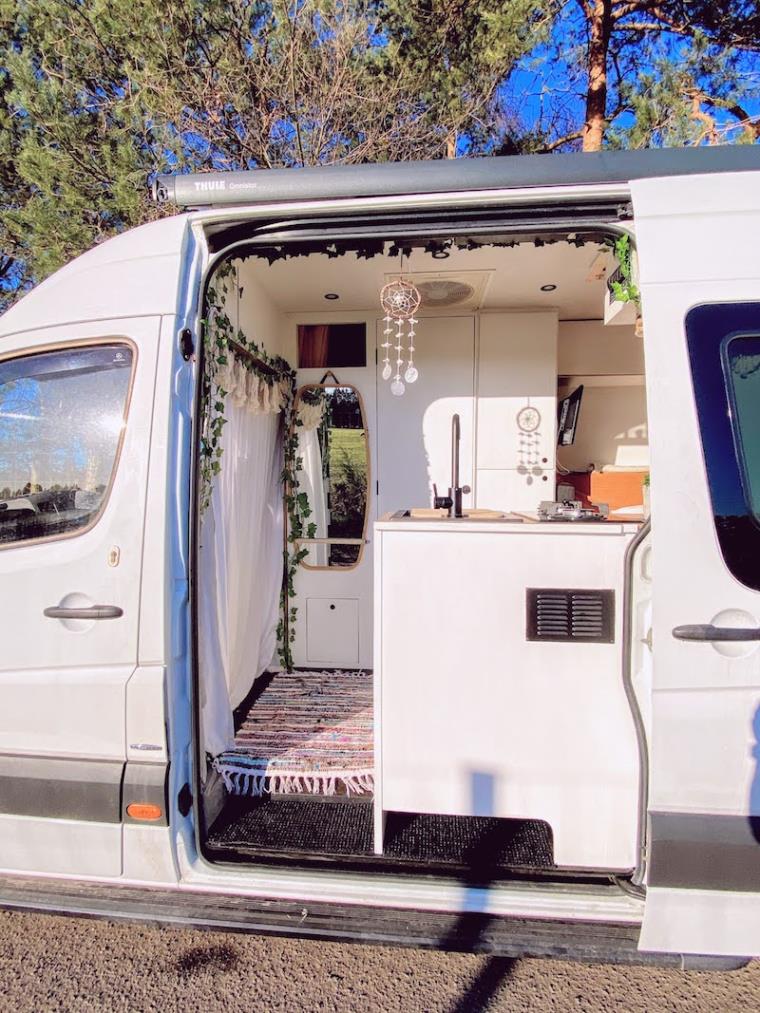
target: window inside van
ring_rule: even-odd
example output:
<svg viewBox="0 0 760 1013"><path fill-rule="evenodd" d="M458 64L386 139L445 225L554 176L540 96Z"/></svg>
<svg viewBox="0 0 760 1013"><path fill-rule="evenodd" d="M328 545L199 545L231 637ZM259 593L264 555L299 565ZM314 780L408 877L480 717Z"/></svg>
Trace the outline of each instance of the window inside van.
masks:
<svg viewBox="0 0 760 1013"><path fill-rule="evenodd" d="M115 343L43 352L0 362L0 545L57 536L83 528L94 521L104 504L124 430L134 351L125 343Z"/></svg>

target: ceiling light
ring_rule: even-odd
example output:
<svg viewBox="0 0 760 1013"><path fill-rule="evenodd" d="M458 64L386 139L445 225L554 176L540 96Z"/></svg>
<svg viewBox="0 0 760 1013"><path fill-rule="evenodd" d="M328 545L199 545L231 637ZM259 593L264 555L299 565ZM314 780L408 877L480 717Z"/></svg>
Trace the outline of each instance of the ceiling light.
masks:
<svg viewBox="0 0 760 1013"><path fill-rule="evenodd" d="M540 287L540 290L544 292L551 292L556 290L557 286L556 284L545 284Z"/></svg>
<svg viewBox="0 0 760 1013"><path fill-rule="evenodd" d="M334 301L339 299L339 294L334 292L329 292L324 295L325 300Z"/></svg>

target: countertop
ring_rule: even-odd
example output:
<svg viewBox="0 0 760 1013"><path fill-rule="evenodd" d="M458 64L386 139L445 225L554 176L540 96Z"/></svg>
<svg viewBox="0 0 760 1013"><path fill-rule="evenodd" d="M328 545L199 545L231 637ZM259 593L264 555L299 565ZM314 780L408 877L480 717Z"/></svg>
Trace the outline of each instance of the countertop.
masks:
<svg viewBox="0 0 760 1013"><path fill-rule="evenodd" d="M634 533L643 521L639 518L613 519L604 521L562 522L539 521L537 515L505 513L504 519L488 519L436 517L425 518L421 517L400 516L401 511L384 514L374 525L374 531L403 533L456 532L465 534L484 533L517 533L533 535L555 534L564 537L580 534L617 535Z"/></svg>

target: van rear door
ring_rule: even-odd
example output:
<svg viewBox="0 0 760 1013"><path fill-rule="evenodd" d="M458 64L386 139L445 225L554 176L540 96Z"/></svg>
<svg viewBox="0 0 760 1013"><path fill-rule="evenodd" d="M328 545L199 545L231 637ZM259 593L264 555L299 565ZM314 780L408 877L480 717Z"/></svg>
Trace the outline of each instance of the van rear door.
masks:
<svg viewBox="0 0 760 1013"><path fill-rule="evenodd" d="M756 238L760 230L760 173L748 172L638 181L632 187L642 293L650 433L653 570L653 693L646 901L641 950L746 956L760 954L760 512L760 267Z"/></svg>
<svg viewBox="0 0 760 1013"><path fill-rule="evenodd" d="M137 669L138 617L149 451L159 332L159 316L52 327L6 338L0 344L0 615L3 619L0 658L0 870L117 877L122 871L122 786L126 772L126 685Z"/></svg>

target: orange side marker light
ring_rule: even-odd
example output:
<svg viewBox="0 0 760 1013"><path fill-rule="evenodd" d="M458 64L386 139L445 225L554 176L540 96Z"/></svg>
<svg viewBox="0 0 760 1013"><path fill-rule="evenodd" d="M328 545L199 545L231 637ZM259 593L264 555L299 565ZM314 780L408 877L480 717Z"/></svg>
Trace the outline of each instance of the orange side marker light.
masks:
<svg viewBox="0 0 760 1013"><path fill-rule="evenodd" d="M161 807L155 804L143 803L131 803L127 806L126 811L130 818L142 821L155 821L161 818L163 814Z"/></svg>

